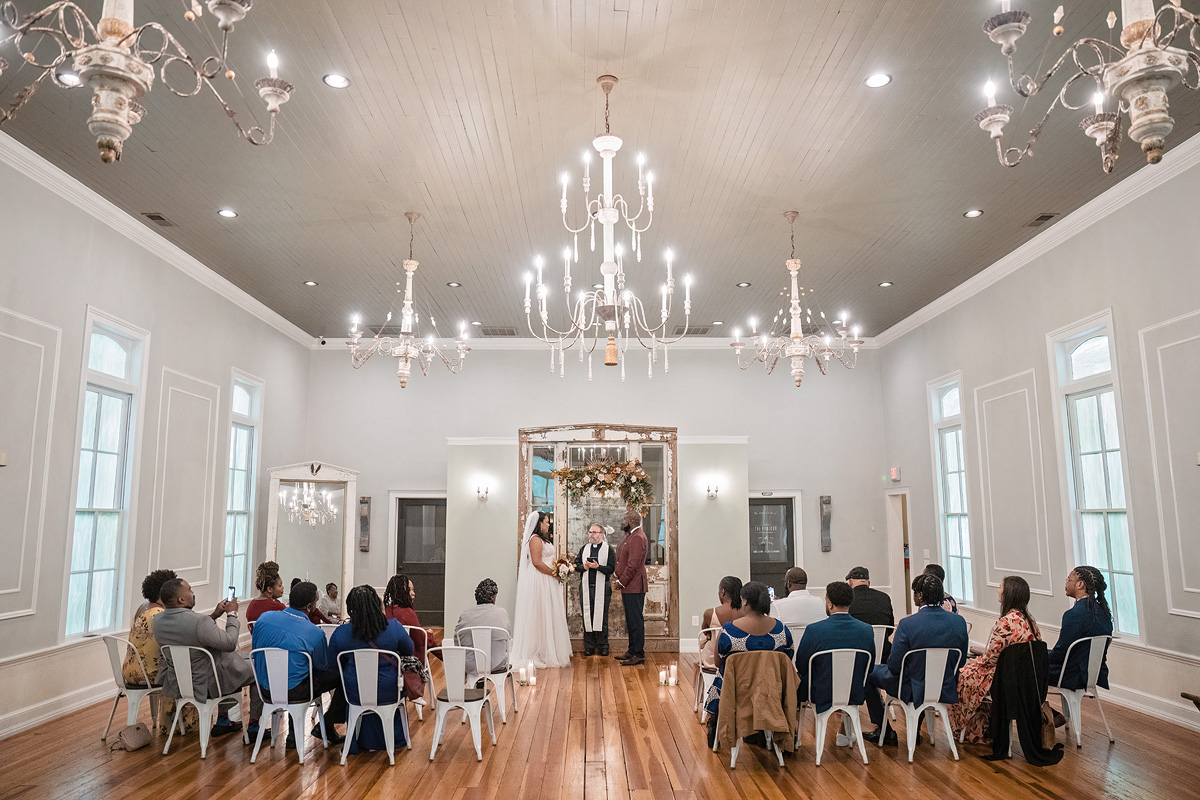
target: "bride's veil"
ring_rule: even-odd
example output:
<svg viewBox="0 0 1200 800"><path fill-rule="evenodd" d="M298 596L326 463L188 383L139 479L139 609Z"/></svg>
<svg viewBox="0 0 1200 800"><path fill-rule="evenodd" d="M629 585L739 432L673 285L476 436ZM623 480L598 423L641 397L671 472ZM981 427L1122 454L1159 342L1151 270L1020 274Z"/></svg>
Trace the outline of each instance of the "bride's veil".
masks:
<svg viewBox="0 0 1200 800"><path fill-rule="evenodd" d="M532 562L529 550L529 543L537 528L540 515L538 511L532 511L527 518L522 541L520 547L520 557L518 578L524 573L527 565L532 569Z"/></svg>

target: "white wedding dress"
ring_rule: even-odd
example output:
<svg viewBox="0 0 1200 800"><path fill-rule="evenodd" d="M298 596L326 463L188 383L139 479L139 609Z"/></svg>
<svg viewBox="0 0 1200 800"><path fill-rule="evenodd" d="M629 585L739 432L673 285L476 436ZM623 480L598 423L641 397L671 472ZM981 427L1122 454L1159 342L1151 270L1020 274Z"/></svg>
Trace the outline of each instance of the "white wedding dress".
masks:
<svg viewBox="0 0 1200 800"><path fill-rule="evenodd" d="M536 668L559 667L568 666L572 648L566 617L563 585L554 578L535 569L530 555L530 543L538 516L534 512L527 524L521 547L521 555L517 583L513 641L510 659L514 669L532 662ZM554 548L547 544L542 547L542 560L548 567L554 559Z"/></svg>

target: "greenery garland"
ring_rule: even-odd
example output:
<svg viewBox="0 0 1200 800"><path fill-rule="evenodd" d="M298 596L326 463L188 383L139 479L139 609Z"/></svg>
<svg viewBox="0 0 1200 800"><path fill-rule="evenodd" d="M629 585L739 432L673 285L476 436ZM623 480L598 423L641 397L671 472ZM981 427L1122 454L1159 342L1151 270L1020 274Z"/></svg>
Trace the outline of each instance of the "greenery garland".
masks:
<svg viewBox="0 0 1200 800"><path fill-rule="evenodd" d="M553 477L562 482L568 501L576 501L589 490L597 492L600 496L605 497L616 491L626 504L627 508L643 513L652 500L652 483L639 461L635 459L626 462L598 461L581 468L564 467L552 473Z"/></svg>

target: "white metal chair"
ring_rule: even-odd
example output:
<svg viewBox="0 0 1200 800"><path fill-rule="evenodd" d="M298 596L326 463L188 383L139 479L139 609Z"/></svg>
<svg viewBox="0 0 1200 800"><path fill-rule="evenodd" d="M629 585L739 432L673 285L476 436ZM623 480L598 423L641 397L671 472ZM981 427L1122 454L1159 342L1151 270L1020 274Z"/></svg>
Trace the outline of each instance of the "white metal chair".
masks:
<svg viewBox="0 0 1200 800"><path fill-rule="evenodd" d="M496 743L493 717L487 687L466 686L467 678L465 656L468 651L474 651L476 664L487 663L488 654L478 648L457 646L443 646L431 649L441 652L446 689L437 692L436 723L430 757L433 761L437 749L445 733L446 716L450 709L459 707L470 720L472 737L478 760L482 760L480 715L485 712L493 747Z"/></svg>
<svg viewBox="0 0 1200 800"><path fill-rule="evenodd" d="M804 635L807 625L785 624L785 625L791 633L793 641L793 647L798 646Z"/></svg>
<svg viewBox="0 0 1200 800"><path fill-rule="evenodd" d="M405 737L407 750L412 748L402 674L398 653L377 649L366 648L344 651L338 655L338 665L347 705L347 724L340 764L344 765L357 732L358 722L364 714L374 713L381 721L390 764L394 766L394 724L396 712L400 711L402 731ZM387 658L395 662L397 673L397 701L383 704L378 701L380 658ZM354 660L357 695L359 703L351 703L345 673L349 657Z"/></svg>
<svg viewBox="0 0 1200 800"><path fill-rule="evenodd" d="M167 755L183 709L189 703L197 709L199 717L199 735L202 759L206 758L207 745L211 734L212 716L222 702L230 701L239 706L241 702L241 687L229 694L224 694L220 685L220 680L212 654L205 647L169 645L160 648L169 663L159 668L173 668L180 694L163 755ZM199 700L195 695L191 658L193 651L202 655L209 663L217 696L206 700ZM247 732L243 729L242 738L244 743L248 743Z"/></svg>
<svg viewBox="0 0 1200 800"><path fill-rule="evenodd" d="M497 705L501 716L502 724L506 724L506 714L505 685L511 690L514 714L518 712L517 700L512 665L509 660L511 643L511 636L505 628L492 626L471 626L462 629L461 645L492 654L481 669L478 661L476 661L476 673L495 689L497 700ZM502 643L504 649L504 666L502 670L484 672L494 659L494 648ZM496 636L501 638L502 642L495 641Z"/></svg>
<svg viewBox="0 0 1200 800"><path fill-rule="evenodd" d="M422 665L425 672L425 693L421 699L429 698L425 702L432 708L436 707L435 693L433 689L428 657L428 633L425 629L418 626L403 625L406 631L415 642L415 636L419 633L424 643L425 655ZM414 705L417 711L419 721L423 721L423 714L424 704L414 701Z"/></svg>
<svg viewBox="0 0 1200 800"><path fill-rule="evenodd" d="M872 625L874 637L875 651L875 664L878 665L884 663L883 658L884 647L888 637L894 632L896 626L880 625ZM890 715L893 720L895 719L895 712L894 708L889 708Z"/></svg>
<svg viewBox="0 0 1200 800"><path fill-rule="evenodd" d="M120 698L125 695L127 702L127 727L135 724L143 699L149 698L152 722L151 729L154 727L158 712L158 702L161 695L161 687L152 685L148 678L142 658L134 646L124 638L111 635L103 635L113 673L114 682L118 691L108 723L102 735L102 740L107 740ZM136 659L143 679L140 686L127 684L123 675L123 661L130 650Z"/></svg>
<svg viewBox="0 0 1200 800"><path fill-rule="evenodd" d="M279 648L268 647L251 650L252 661L257 653L264 659L268 686L285 687L281 690L282 702L271 702L275 695L263 687L256 667L254 676L263 704L258 734L249 762L255 764L267 727L265 720L269 719L272 733L272 746L280 742L279 717L286 714L290 720L290 728L295 737L299 762L303 765L305 756L304 738L307 727L308 708L316 707L323 745L327 748L328 742L322 704L321 695L313 696L312 671L312 658L307 652L298 653L308 661L308 699L290 703L288 696L289 676L289 651Z"/></svg>
<svg viewBox="0 0 1200 800"><path fill-rule="evenodd" d="M864 684L872 660L870 651L858 649L835 649L816 652L808 659L808 704L813 706L813 662L819 657L828 656L831 660L831 677L832 705L826 711L815 713L815 743L816 765L820 766L824 748L829 717L835 712L842 711L849 723L848 735L852 735L857 742L864 764L868 763L862 732L859 710L859 705L850 705L850 696L856 681L860 687ZM862 670L857 669L859 653L864 657Z"/></svg>
<svg viewBox="0 0 1200 800"><path fill-rule="evenodd" d="M325 636L326 642L328 644L334 632L339 626L338 624L328 623L322 623L317 625L321 629Z"/></svg>
<svg viewBox="0 0 1200 800"><path fill-rule="evenodd" d="M697 679L695 683L695 696L694 711L699 712L701 725L705 723L708 715L705 705L707 694L719 673L715 668L708 668L701 666L698 659L697 668ZM722 627L710 627L700 631L699 636L706 634L716 637L722 632Z"/></svg>
<svg viewBox="0 0 1200 800"><path fill-rule="evenodd" d="M899 692L903 692L905 669L913 655L920 653L925 654L924 679L924 696L914 703L908 703L889 695L886 702L888 709L899 704L903 709L906 717L908 760L912 763L921 715L927 711L933 711L940 714L954 760L960 760L950 725L947 705L939 700L950 654L954 654L954 673L961 662L963 654L958 648L924 648L907 651L904 656L899 677ZM888 731L888 715L885 714L879 733L879 742L881 746ZM932 737L932 721L928 733Z"/></svg>
<svg viewBox="0 0 1200 800"><path fill-rule="evenodd" d="M1048 689L1058 693L1062 698L1062 709L1068 724L1068 733L1074 732L1077 747L1082 747L1082 699L1089 696L1095 700L1110 743L1115 742L1100 702L1097 685L1100 669L1104 661L1107 646L1112 637L1106 635L1081 638L1071 643L1066 652L1063 663L1063 671L1070 662L1072 650L1084 642L1088 648L1086 688L1080 689L1069 689L1051 684ZM1060 672L1059 684L1062 680Z"/></svg>
<svg viewBox="0 0 1200 800"><path fill-rule="evenodd" d="M758 657L769 656L774 657L776 651L763 651L736 652L727 656L725 662L725 672L726 680L732 679L736 680L736 670L731 673L730 662L737 658L740 662L749 657ZM773 751L777 758L779 766L784 766L784 759L782 750L774 738L774 733L770 731L765 731L767 749ZM734 770L740 749L741 739L736 737L731 752L730 768ZM714 739L712 750L717 753L719 745L719 737ZM789 703L788 698L781 698L783 703ZM794 669L794 662L791 663Z"/></svg>

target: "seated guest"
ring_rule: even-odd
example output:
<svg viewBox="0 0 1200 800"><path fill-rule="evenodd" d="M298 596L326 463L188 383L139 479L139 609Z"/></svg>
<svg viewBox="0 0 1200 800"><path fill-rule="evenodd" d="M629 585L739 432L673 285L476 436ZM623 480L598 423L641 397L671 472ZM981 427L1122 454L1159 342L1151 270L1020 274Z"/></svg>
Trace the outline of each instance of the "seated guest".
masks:
<svg viewBox="0 0 1200 800"><path fill-rule="evenodd" d="M816 658L809 676L809 661L814 654L824 650L845 649L864 649L871 657L863 673L864 679L874 659L874 635L871 626L851 616L848 611L855 595L847 582L833 582L827 585L824 602L827 618L809 624L796 648L796 663L799 674L799 697L802 702L807 700L810 679L814 688L813 701L818 713L828 710L832 703L832 658ZM864 702L864 687L861 682L851 687L850 702L856 705Z"/></svg>
<svg viewBox="0 0 1200 800"><path fill-rule="evenodd" d="M340 654L357 649L376 649L397 653L397 661L380 656L377 693L378 704L396 703L398 699L398 663L402 657L413 657L414 643L399 620L385 618L378 592L368 584L352 588L345 599L349 621L339 626L333 633L329 642L330 663L342 669L348 702L358 704L356 664L353 657L339 659ZM360 718L357 734L349 752L363 750L382 750L386 748L381 719L373 713ZM406 746L400 710L394 718L394 743L397 748ZM334 714L334 722L345 721ZM330 725L330 714L325 721Z"/></svg>
<svg viewBox="0 0 1200 800"><path fill-rule="evenodd" d="M741 594L742 582L737 576L724 576L718 586L718 605L704 611L702 619L702 629L721 627L740 618L743 614ZM717 636L710 632L700 636L700 654L699 663L702 668L713 670L717 669Z"/></svg>
<svg viewBox="0 0 1200 800"><path fill-rule="evenodd" d="M924 697L924 654L918 654L904 664L904 657L909 651L927 648L956 648L959 652L959 662L955 663L954 653L950 656L940 695L940 702L949 704L958 702L957 681L958 668L968 651L969 643L965 619L943 609L944 590L941 581L931 574L920 574L912 581L913 601L918 612L901 620L897 626L887 662L875 667L868 677L866 699L871 721L876 726L874 732L864 732L864 737L878 742L879 725L883 722L884 708L880 690L907 703ZM885 744L895 745L897 741L894 730L889 730ZM903 664L906 680L905 686L899 686L899 676Z"/></svg>
<svg viewBox="0 0 1200 800"><path fill-rule="evenodd" d="M251 600L246 609L246 617L248 628L252 633L256 621L264 613L271 611L283 611L286 607L279 599L283 594L283 583L279 573L279 565L273 561L269 561L259 564L256 570L255 586L260 592L259 596Z"/></svg>
<svg viewBox="0 0 1200 800"><path fill-rule="evenodd" d="M414 605L416 594L414 585L404 573L393 575L385 589L383 600L384 614L390 619L395 619L404 625L416 628L421 627ZM438 647L442 646L442 638L438 636L430 629L423 629L424 635L419 634L414 637L415 658L423 664L427 661L426 652L428 648ZM427 676L406 669L405 681L406 695L410 700L415 700L423 696L423 689Z"/></svg>
<svg viewBox="0 0 1200 800"><path fill-rule="evenodd" d="M933 575L943 582L943 588L946 584L946 574L944 568L940 565L933 563L926 565L924 571L927 574ZM958 614L957 601L948 593L946 593L942 603L942 607L949 612Z"/></svg>
<svg viewBox="0 0 1200 800"><path fill-rule="evenodd" d="M260 616L252 633L252 648L278 648L288 651L288 687L270 687L264 654L254 654L254 667L257 674L259 687L264 691L264 700L270 698L273 703L298 702L335 690L340 684L338 673L328 659L325 634L308 619L308 611L317 601L317 587L309 582L301 582L291 589L288 609L266 612ZM293 750L296 746L295 731L289 729L287 747ZM327 730L328 740L336 742L341 740L335 731ZM320 736L320 727L314 726L313 735ZM257 727L252 723L250 732L257 736Z"/></svg>
<svg viewBox="0 0 1200 800"><path fill-rule="evenodd" d="M328 618L332 620L337 620L340 616L340 606L337 600L338 594L338 587L336 583L330 582L325 586L325 592L319 599L317 605L318 610Z"/></svg>
<svg viewBox="0 0 1200 800"><path fill-rule="evenodd" d="M308 610L307 615L309 619L314 625L323 624L332 624L331 620L318 610L314 603L313 606ZM294 577L291 581L289 589L289 598L290 592L295 590L298 585L304 581L299 577Z"/></svg>
<svg viewBox="0 0 1200 800"><path fill-rule="evenodd" d="M1093 566L1078 566L1066 577L1065 594L1076 602L1063 614L1059 638L1054 647L1048 652L1049 682L1067 689L1082 689L1087 687L1089 648L1083 644L1072 649L1070 662L1064 665L1067 650L1073 642L1086 637L1112 635L1114 628L1112 614L1105 597L1107 585L1102 573ZM1097 686L1108 689L1107 644L1104 659L1100 667Z"/></svg>
<svg viewBox="0 0 1200 800"><path fill-rule="evenodd" d="M221 694L234 694L241 688L253 684L253 670L247 658L236 652L240 630L237 600L222 600L210 615L194 612L195 596L186 580L176 578L165 582L160 589L160 598L165 608L152 621L152 633L160 646L190 646L206 648L212 655L216 666L216 676L212 672L212 662L198 653L192 653L191 668L195 697L201 701L218 697L218 680ZM240 701L219 708L217 721L210 731L213 737L240 731L242 727ZM165 657L165 675L162 682L164 696L178 700L181 696L173 662ZM216 624L216 619L225 614L225 626L223 630ZM252 700L258 696L252 691Z"/></svg>
<svg viewBox="0 0 1200 800"><path fill-rule="evenodd" d="M743 615L735 621L723 625L717 644L719 674L709 692L706 702L709 747L711 747L716 733L721 688L726 659L732 653L764 650L784 652L791 660L794 646L791 633L783 623L769 616L771 607L768 587L760 582L753 581L744 585L741 590Z"/></svg>
<svg viewBox="0 0 1200 800"><path fill-rule="evenodd" d="M1000 653L1009 645L1040 640L1040 633L1036 622L1028 610L1030 595L1029 585L1023 577L1007 576L1002 581L998 594L1002 617L993 625L984 654L970 659L959 673L958 682L959 703L950 707L950 721L954 732L965 731L964 740L975 743L983 743L989 739L987 733L990 720L990 705L984 705L984 699L989 696Z"/></svg>
<svg viewBox="0 0 1200 800"><path fill-rule="evenodd" d="M506 609L495 604L498 593L498 586L491 578L484 578L477 586L474 594L476 605L463 611L455 624L453 642L459 646L471 646L460 634L464 628L483 626L503 628L511 634L512 628ZM490 652L491 662L484 667L493 673L506 671L509 665L502 637L493 632ZM465 660L468 680L476 679L479 675L475 662L475 653L470 651L465 654Z"/></svg>
<svg viewBox="0 0 1200 800"><path fill-rule="evenodd" d="M788 626L805 626L826 618L826 605L823 599L807 591L808 576L804 568L794 567L788 570L785 576L784 585L785 596L774 601L771 607L771 615Z"/></svg>
<svg viewBox="0 0 1200 800"><path fill-rule="evenodd" d="M145 601L134 617L128 640L134 649L126 648L122 668L123 678L127 687L146 687L145 679L152 686L160 685L160 647L152 632L152 621L164 608L160 598L160 590L164 583L177 577L173 570L154 570L143 580L141 590ZM159 706L158 718L153 725L166 731L174 715L174 700L164 696ZM181 718L184 734L197 728L198 715L195 708L189 705L185 708Z"/></svg>
<svg viewBox="0 0 1200 800"><path fill-rule="evenodd" d="M870 578L868 569L863 566L857 566L848 573L846 581L853 589L854 597L849 610L851 616L872 626L877 625L894 627L895 623L891 601L888 594L870 587ZM882 660L886 661L890 652L891 643L889 636L884 642L883 649L881 654Z"/></svg>

